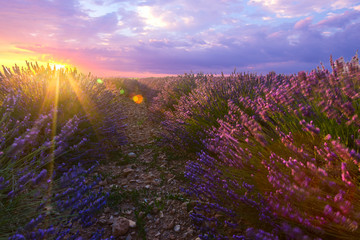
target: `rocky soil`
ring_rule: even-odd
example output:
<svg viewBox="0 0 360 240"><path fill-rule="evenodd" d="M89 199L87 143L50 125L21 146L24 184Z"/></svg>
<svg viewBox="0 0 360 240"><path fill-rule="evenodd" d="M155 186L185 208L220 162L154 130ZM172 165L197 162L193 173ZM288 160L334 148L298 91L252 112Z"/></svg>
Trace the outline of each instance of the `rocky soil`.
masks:
<svg viewBox="0 0 360 240"><path fill-rule="evenodd" d="M192 223L189 215L196 203L180 190L180 187L185 187L187 183L183 175L186 161L185 157L174 158L174 152L164 150L156 144L156 137L161 131L161 126L149 120L149 113L145 103L137 104L130 99L124 97L124 115L128 117L125 121L127 128L128 144L122 147L118 155L110 156L108 160L102 163L96 171L104 177L99 185L111 193L107 205L98 218L98 222L87 231L91 232L100 227L105 229L104 238L113 235L115 239L128 240L147 239L151 240L180 239L193 240L198 239L196 230L192 227ZM84 234L84 238L91 236Z"/></svg>

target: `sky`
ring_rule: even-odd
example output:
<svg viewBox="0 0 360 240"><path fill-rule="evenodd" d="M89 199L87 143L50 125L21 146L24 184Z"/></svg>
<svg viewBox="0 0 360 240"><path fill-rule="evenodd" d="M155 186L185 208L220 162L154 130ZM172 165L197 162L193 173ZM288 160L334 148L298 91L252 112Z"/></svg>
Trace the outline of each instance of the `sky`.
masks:
<svg viewBox="0 0 360 240"><path fill-rule="evenodd" d="M265 74L271 71L283 74L296 74L300 71L310 71L323 63L326 68L330 69L329 60L331 54L336 59L343 56L348 62L360 47L360 0L251 0L247 1L233 0L64 0L0 0L0 64L11 68L15 63L21 66L25 65L25 60L42 64L47 62L75 67L85 74L91 73L96 76L141 77L175 75L187 73L229 74L235 71Z"/></svg>

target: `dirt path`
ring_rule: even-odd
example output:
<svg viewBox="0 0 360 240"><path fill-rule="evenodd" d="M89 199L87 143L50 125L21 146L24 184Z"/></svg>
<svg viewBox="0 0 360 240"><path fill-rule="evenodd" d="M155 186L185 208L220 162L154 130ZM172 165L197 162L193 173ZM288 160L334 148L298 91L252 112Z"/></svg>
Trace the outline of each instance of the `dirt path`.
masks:
<svg viewBox="0 0 360 240"><path fill-rule="evenodd" d="M101 227L105 229L105 237L112 235L117 239L135 240L142 239L154 240L177 239L195 240L197 235L193 228L189 214L195 203L179 190L180 186L185 186L186 182L183 176L186 160L172 159L172 154L163 152L156 144L155 137L161 130L161 126L148 120L148 110L145 104L137 104L124 97L124 115L126 115L127 132L129 143L121 148L121 155L111 156L107 162L100 165L98 172L104 176L104 180L99 184L111 192L107 206L92 230Z"/></svg>

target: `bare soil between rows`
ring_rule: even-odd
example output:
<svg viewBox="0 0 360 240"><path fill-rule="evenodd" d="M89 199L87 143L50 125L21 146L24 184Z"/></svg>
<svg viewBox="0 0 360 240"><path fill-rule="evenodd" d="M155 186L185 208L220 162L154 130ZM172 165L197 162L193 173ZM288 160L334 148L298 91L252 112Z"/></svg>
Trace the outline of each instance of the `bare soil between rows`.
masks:
<svg viewBox="0 0 360 240"><path fill-rule="evenodd" d="M138 104L123 96L123 103L126 128L126 134L128 138L128 144L122 146L118 155L109 156L107 160L102 162L94 174L101 174L103 179L96 188L103 187L105 191L111 191L107 206L98 216L96 224L80 234L83 238L90 239L92 233L99 228L105 228L103 239L112 236L120 240L139 240L146 239L150 240L181 239L191 240L199 239L196 231L189 216L195 204L180 188L185 188L187 183L184 174L187 158L175 153L167 151L158 146L156 139L162 131L160 124L150 121L150 113L145 103ZM173 158L176 154L177 158Z"/></svg>

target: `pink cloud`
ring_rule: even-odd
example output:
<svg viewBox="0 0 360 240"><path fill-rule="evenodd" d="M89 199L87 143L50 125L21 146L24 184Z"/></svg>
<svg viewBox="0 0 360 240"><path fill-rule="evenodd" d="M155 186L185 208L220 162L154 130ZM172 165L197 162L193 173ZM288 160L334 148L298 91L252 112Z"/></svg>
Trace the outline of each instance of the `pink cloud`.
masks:
<svg viewBox="0 0 360 240"><path fill-rule="evenodd" d="M312 17L308 17L306 18L301 20L295 23L294 28L296 30L304 29L308 27L312 22L313 17L312 19Z"/></svg>
<svg viewBox="0 0 360 240"><path fill-rule="evenodd" d="M353 21L360 18L360 11L354 10L350 11L346 11L342 13L330 15L326 19L322 20L317 23L318 26L337 27L340 28L344 27Z"/></svg>

